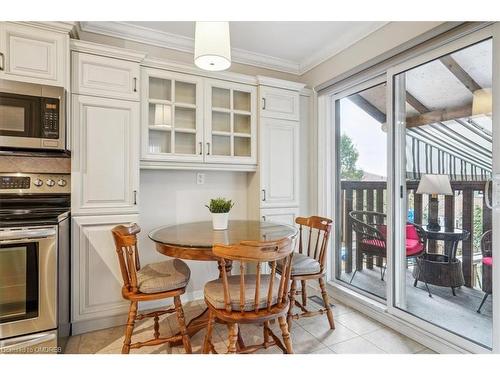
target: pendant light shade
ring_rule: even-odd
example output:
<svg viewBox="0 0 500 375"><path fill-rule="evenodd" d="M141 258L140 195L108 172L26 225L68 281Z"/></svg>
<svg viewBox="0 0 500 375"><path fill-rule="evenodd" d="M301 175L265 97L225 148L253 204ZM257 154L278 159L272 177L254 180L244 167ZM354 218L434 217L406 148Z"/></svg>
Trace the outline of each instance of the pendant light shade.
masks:
<svg viewBox="0 0 500 375"><path fill-rule="evenodd" d="M202 69L210 71L221 71L229 68L231 64L231 52L230 41L229 22L196 22L195 37L195 44L194 61L195 65Z"/></svg>
<svg viewBox="0 0 500 375"><path fill-rule="evenodd" d="M474 91L473 95L472 114L473 116L482 115L491 115L492 111L492 88L485 88Z"/></svg>

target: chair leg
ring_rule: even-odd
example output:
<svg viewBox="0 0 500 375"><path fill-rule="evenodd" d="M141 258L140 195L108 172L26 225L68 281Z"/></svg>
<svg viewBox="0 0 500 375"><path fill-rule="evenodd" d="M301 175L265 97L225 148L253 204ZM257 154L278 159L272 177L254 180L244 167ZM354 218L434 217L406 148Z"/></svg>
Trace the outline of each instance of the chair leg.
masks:
<svg viewBox="0 0 500 375"><path fill-rule="evenodd" d="M263 331L264 343L266 344L271 341L270 340L268 329L269 329L269 321L265 321L263 327Z"/></svg>
<svg viewBox="0 0 500 375"><path fill-rule="evenodd" d="M307 301L307 295L306 284L306 280L301 280L301 286L302 300L302 304L305 308Z"/></svg>
<svg viewBox="0 0 500 375"><path fill-rule="evenodd" d="M485 294L477 311L477 313L481 313L481 310L489 295L490 294L486 293Z"/></svg>
<svg viewBox="0 0 500 375"><path fill-rule="evenodd" d="M187 331L184 314L181 301L180 296L174 296L174 303L178 322L179 326L184 348L187 354L191 354L192 353L192 349L189 336L188 337Z"/></svg>
<svg viewBox="0 0 500 375"><path fill-rule="evenodd" d="M323 277L322 277L318 279L320 288L327 315L328 321L329 321L330 329L334 330L335 328L333 313L329 302L329 298L326 289L325 281L324 281Z"/></svg>
<svg viewBox="0 0 500 375"><path fill-rule="evenodd" d="M282 335L285 347L287 352L286 354L293 354L293 350L292 343L290 336L289 329L287 322L284 316L280 316L278 319L281 331L282 331Z"/></svg>
<svg viewBox="0 0 500 375"><path fill-rule="evenodd" d="M295 303L296 285L296 280L292 279L291 283L290 292L290 303L289 310L287 316L287 322L289 329L291 329L292 323L292 314Z"/></svg>
<svg viewBox="0 0 500 375"><path fill-rule="evenodd" d="M131 339L135 323L135 321L137 314L138 302L134 301L135 302L131 302L129 310L128 318L126 327L125 334L124 342L122 348L122 354L127 354L131 351L130 350Z"/></svg>
<svg viewBox="0 0 500 375"><path fill-rule="evenodd" d="M352 284L352 282L357 272L357 269L355 269L353 274L349 282L349 284Z"/></svg>
<svg viewBox="0 0 500 375"><path fill-rule="evenodd" d="M229 326L229 339L228 350L228 354L236 354L237 351L236 348L238 336L238 325L235 323L230 323Z"/></svg>
<svg viewBox="0 0 500 375"><path fill-rule="evenodd" d="M202 354L209 354L211 349L211 340L212 336L214 319L212 310L209 310L208 315L208 321L207 330L204 341L203 347Z"/></svg>

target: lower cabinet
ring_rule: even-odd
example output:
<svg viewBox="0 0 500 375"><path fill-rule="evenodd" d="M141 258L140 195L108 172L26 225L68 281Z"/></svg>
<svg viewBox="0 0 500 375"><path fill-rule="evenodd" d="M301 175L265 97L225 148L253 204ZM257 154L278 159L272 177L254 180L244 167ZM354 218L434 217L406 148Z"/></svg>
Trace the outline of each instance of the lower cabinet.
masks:
<svg viewBox="0 0 500 375"><path fill-rule="evenodd" d="M72 217L72 323L93 319L110 317L127 313L129 303L122 298L121 291L123 283L111 230L114 226L138 221L138 215L111 215L107 216L94 216Z"/></svg>
<svg viewBox="0 0 500 375"><path fill-rule="evenodd" d="M295 220L298 215L299 208L274 208L270 209L261 209L261 218L262 220L271 222L291 225L295 225Z"/></svg>

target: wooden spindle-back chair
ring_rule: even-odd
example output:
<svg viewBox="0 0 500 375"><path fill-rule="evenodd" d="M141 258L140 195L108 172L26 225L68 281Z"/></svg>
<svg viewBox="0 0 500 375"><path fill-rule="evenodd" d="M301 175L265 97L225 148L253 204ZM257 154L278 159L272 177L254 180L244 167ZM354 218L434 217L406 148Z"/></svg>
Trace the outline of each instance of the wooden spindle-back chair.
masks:
<svg viewBox="0 0 500 375"><path fill-rule="evenodd" d="M326 289L324 277L326 270L326 261L328 244L333 220L317 216L306 217L297 217L296 222L299 226L298 250L293 258L291 272L290 305L288 315L288 325L290 328L293 320L302 317L309 317L326 313L329 323L331 329L335 329L334 319ZM306 308L307 302L307 297L306 282L309 280L318 280L321 291L324 307L316 311L311 311ZM296 285L299 280L301 283L301 303L294 297L298 294ZM301 313L293 313L294 305L301 309ZM282 272L279 268L277 272Z"/></svg>
<svg viewBox="0 0 500 375"><path fill-rule="evenodd" d="M136 223L129 226L119 225L112 229L112 233L116 247L121 273L123 280L122 297L130 301L128 318L122 350L122 354L128 354L130 350L146 346L159 345L168 342L173 342L182 340L186 353L191 353L191 345L186 330L185 320L180 297L184 292L190 276L188 265L177 259L151 264L141 268L137 243L137 235L141 229ZM154 338L143 342L131 343L135 321L154 317ZM168 313L176 313L180 329L180 334L168 337L160 337L159 326L159 316ZM174 307L142 314L137 313L139 301L147 301L163 299L171 297L174 299Z"/></svg>
<svg viewBox="0 0 500 375"><path fill-rule="evenodd" d="M210 282L205 285L205 301L209 309L209 320L203 353L216 352L211 342L211 337L215 318L227 323L229 327L229 338L228 353L250 353L262 348L267 348L273 345L279 346L284 353L294 353L287 325L286 319L289 303L290 266L293 253L292 239L285 239L280 241L258 242L243 242L234 246L215 245L212 252L221 259L222 278ZM263 343L244 347L241 342L237 348L239 324L250 324L263 323ZM240 265L240 275L228 275L224 265L228 262L238 261ZM277 318L282 332L283 343L269 327L269 321ZM263 274L263 264L271 263L271 274ZM281 278L277 277L278 264L281 264L282 274ZM255 264L255 273L250 273L249 264Z"/></svg>

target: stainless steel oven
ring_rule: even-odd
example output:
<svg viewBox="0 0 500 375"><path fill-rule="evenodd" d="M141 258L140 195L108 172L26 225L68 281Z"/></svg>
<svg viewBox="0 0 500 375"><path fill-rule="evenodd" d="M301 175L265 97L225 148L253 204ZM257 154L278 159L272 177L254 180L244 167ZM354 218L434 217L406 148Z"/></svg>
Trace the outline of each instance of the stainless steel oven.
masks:
<svg viewBox="0 0 500 375"><path fill-rule="evenodd" d="M70 174L46 174L0 173L0 353L56 353L62 351L71 332L70 315L70 212Z"/></svg>
<svg viewBox="0 0 500 375"><path fill-rule="evenodd" d="M4 80L0 80L0 148L65 150L65 90L61 87L49 86Z"/></svg>
<svg viewBox="0 0 500 375"><path fill-rule="evenodd" d="M53 226L29 228L31 227L10 228L0 231L0 339L8 338L57 328L57 228Z"/></svg>

